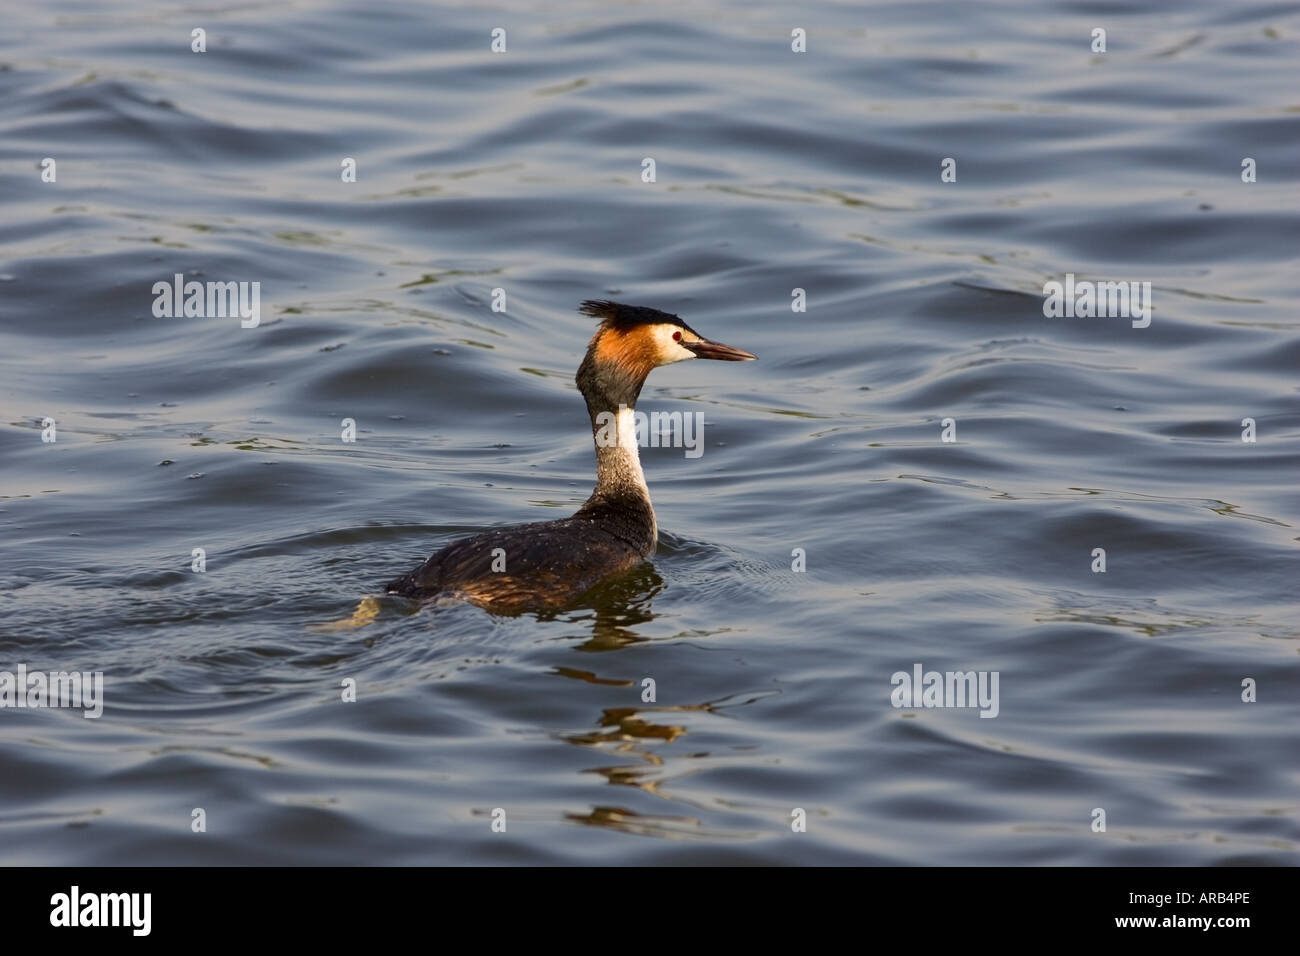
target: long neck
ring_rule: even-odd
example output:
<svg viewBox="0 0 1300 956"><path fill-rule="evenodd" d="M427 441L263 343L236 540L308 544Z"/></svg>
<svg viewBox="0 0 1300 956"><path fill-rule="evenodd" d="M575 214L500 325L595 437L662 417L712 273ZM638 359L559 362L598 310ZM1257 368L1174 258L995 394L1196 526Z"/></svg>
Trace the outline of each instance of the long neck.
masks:
<svg viewBox="0 0 1300 956"><path fill-rule="evenodd" d="M590 353L579 370L577 383L585 398L592 426L597 462L597 482L592 494L575 516L592 518L606 524L612 532L631 541L648 553L657 541L657 524L639 456L634 414L636 402L643 380L633 381L613 370L594 367Z"/></svg>
<svg viewBox="0 0 1300 956"><path fill-rule="evenodd" d="M634 413L634 406L604 407L603 403L595 404L589 398L588 409L592 422L597 461L597 482L595 493L608 498L639 498L649 502L650 498L639 456Z"/></svg>

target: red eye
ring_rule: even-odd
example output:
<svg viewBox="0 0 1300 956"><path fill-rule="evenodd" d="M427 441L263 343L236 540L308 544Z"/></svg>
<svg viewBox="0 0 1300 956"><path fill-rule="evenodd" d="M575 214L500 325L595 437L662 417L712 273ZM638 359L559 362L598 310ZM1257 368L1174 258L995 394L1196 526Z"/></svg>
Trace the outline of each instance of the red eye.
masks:
<svg viewBox="0 0 1300 956"><path fill-rule="evenodd" d="M682 334L680 331L676 331L671 335L674 341L680 342L682 338Z"/></svg>

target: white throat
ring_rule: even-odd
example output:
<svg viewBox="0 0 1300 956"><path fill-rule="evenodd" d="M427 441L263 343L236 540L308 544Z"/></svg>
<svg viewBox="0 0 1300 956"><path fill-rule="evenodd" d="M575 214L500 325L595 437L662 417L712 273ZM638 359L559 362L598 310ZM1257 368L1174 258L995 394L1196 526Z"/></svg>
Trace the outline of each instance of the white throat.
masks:
<svg viewBox="0 0 1300 956"><path fill-rule="evenodd" d="M595 441L597 454L597 490L629 492L641 496L649 508L653 522L653 508L639 457L639 443L634 409L621 404L617 412L601 411L596 417ZM657 536L657 524L653 529L655 540Z"/></svg>
<svg viewBox="0 0 1300 956"><path fill-rule="evenodd" d="M639 446L634 409L622 404L614 415L613 428L599 430L597 437L598 449L602 442L602 434L606 445L604 457L598 452L598 459L605 457L623 483L633 484L649 496L642 467L639 458Z"/></svg>

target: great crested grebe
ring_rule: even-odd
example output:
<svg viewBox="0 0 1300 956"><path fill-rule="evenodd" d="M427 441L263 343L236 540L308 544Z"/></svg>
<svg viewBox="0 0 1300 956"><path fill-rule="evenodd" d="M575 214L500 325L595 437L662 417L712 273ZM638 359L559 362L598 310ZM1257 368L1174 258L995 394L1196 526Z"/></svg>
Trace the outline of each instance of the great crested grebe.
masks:
<svg viewBox="0 0 1300 956"><path fill-rule="evenodd" d="M574 379L586 402L596 444L597 484L589 499L569 518L490 530L456 542L435 553L415 571L386 585L385 592L417 599L444 596L464 600L492 611L510 612L566 606L605 577L636 566L656 548L657 521L639 459L633 409L646 378L655 367L698 358L732 361L755 360L751 353L703 338L674 314L602 300L582 302L579 312L602 320Z"/></svg>

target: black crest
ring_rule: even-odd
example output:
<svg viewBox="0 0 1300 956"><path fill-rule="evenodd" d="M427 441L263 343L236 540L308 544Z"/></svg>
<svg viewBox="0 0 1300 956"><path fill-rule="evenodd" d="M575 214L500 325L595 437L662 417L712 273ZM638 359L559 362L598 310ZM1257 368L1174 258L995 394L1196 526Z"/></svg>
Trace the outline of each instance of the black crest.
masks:
<svg viewBox="0 0 1300 956"><path fill-rule="evenodd" d="M624 330L647 324L672 324L685 328L689 328L683 320L676 315L650 308L633 306L606 300L587 300L582 303L579 310L582 314L602 319L611 327Z"/></svg>

